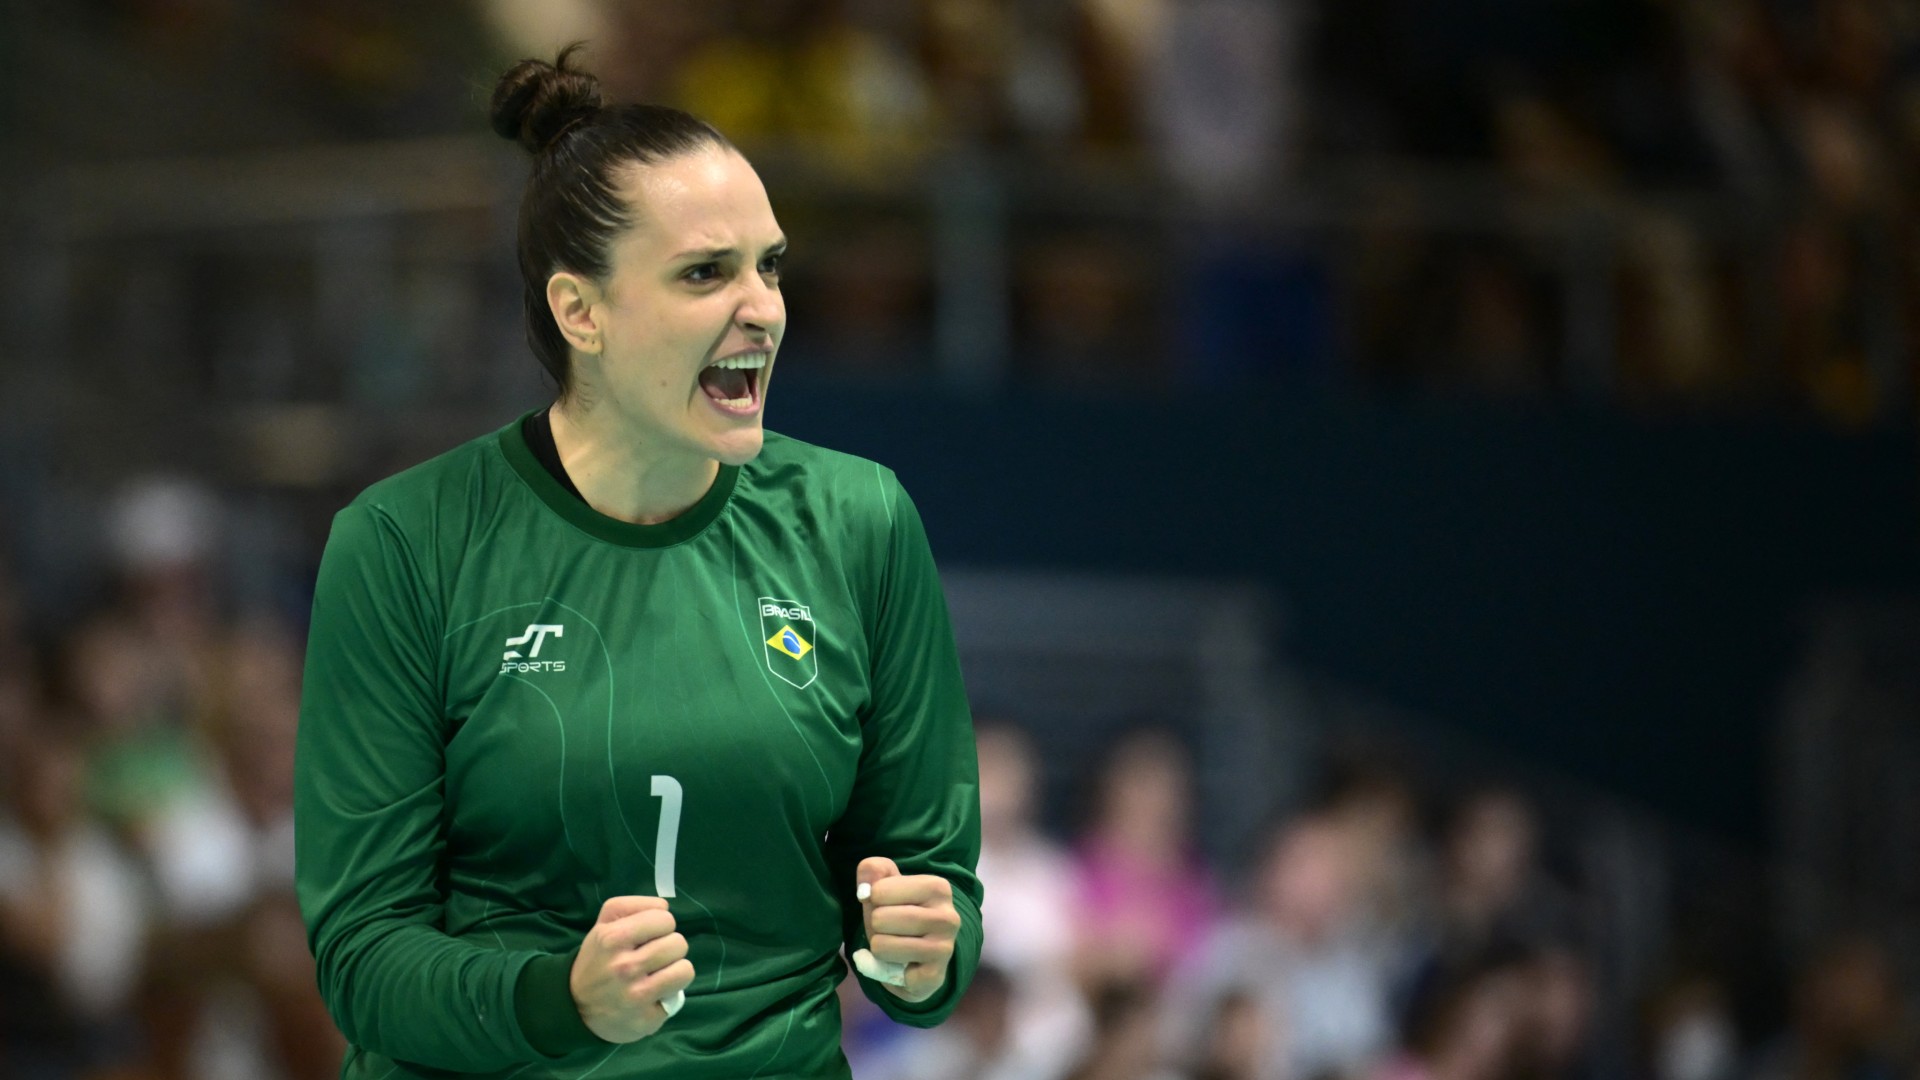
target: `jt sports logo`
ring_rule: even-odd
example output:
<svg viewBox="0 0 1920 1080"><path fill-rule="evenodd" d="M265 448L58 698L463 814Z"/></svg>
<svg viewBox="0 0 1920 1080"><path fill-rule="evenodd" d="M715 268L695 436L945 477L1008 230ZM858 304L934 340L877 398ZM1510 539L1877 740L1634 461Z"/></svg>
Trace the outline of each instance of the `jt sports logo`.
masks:
<svg viewBox="0 0 1920 1080"><path fill-rule="evenodd" d="M564 637L564 626L557 624L530 624L525 632L517 637L508 639L500 673L516 672L523 673L544 671L561 672L565 670L565 660L538 660L542 646L549 635L555 638ZM519 650L530 642L532 647L524 654Z"/></svg>
<svg viewBox="0 0 1920 1080"><path fill-rule="evenodd" d="M761 596L758 600L761 619L766 663L773 674L794 687L804 689L816 679L818 674L818 658L816 653L817 629L809 607L796 601Z"/></svg>

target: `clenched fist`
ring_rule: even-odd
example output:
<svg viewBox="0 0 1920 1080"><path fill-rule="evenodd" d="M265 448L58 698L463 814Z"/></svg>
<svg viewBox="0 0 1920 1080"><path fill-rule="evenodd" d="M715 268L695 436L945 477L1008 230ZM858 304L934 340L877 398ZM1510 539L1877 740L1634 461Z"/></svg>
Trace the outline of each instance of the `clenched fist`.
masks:
<svg viewBox="0 0 1920 1080"><path fill-rule="evenodd" d="M593 928L586 935L572 967L569 984L578 1012L589 1030L602 1039L614 1043L630 1043L654 1034L678 1008L694 975L685 938L675 930L676 923L665 899L646 896L624 896L607 899Z"/></svg>
<svg viewBox="0 0 1920 1080"><path fill-rule="evenodd" d="M861 900L869 949L856 952L854 960L861 973L880 982L896 996L912 1003L930 998L944 985L961 919L953 904L951 883L937 875L902 875L894 861L883 857L869 857L858 865L856 896Z"/></svg>

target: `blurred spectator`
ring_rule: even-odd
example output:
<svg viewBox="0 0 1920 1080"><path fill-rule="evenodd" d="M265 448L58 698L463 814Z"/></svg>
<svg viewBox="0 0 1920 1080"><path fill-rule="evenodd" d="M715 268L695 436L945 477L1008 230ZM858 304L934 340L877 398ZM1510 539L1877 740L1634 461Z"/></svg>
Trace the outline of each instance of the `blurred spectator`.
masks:
<svg viewBox="0 0 1920 1080"><path fill-rule="evenodd" d="M292 744L298 709L301 658L299 641L276 624L228 622L215 573L221 536L218 500L195 484L169 479L135 483L118 501L110 518L118 586L109 606L82 624L67 643L60 671L62 698L84 739L84 789L87 803L137 859L152 896L146 955L135 965L147 1065L158 1078L316 1078L336 1072L342 1045L317 997L302 924L292 894L291 796Z"/></svg>
<svg viewBox="0 0 1920 1080"><path fill-rule="evenodd" d="M1851 938L1832 943L1803 970L1795 987L1791 1025L1763 1049L1751 1075L1753 1080L1891 1080L1907 1076L1909 1047L1902 1033L1902 998L1884 947L1870 938Z"/></svg>
<svg viewBox="0 0 1920 1080"><path fill-rule="evenodd" d="M1202 1042L1198 1059L1191 1071L1192 1080L1259 1080L1268 1075L1276 1034L1271 1028L1271 1018L1261 1002L1251 994L1237 991L1228 993L1220 999Z"/></svg>
<svg viewBox="0 0 1920 1080"><path fill-rule="evenodd" d="M138 481L120 497L111 519L120 585L112 606L83 625L71 642L61 672L70 701L91 736L87 784L92 806L149 858L167 921L204 921L222 918L243 903L248 855L204 740L222 629L212 574L218 537L218 502L204 488L176 479Z"/></svg>
<svg viewBox="0 0 1920 1080"><path fill-rule="evenodd" d="M1519 1080L1589 1080L1593 1072L1587 1053L1593 1013L1593 977L1586 959L1572 948L1554 943L1534 947L1522 973L1521 1022L1515 1047L1514 1076Z"/></svg>
<svg viewBox="0 0 1920 1080"><path fill-rule="evenodd" d="M1648 1021L1648 1071L1653 1080L1733 1080L1741 1064L1739 1036L1724 989L1714 980L1698 976L1684 979L1665 989L1654 1001Z"/></svg>
<svg viewBox="0 0 1920 1080"><path fill-rule="evenodd" d="M1111 983L1156 987L1208 934L1219 908L1212 876L1192 845L1192 781L1187 751L1166 731L1140 728L1116 739L1096 775L1091 819L1075 849L1078 900L1077 970L1090 995Z"/></svg>
<svg viewBox="0 0 1920 1080"><path fill-rule="evenodd" d="M1185 383L1208 388L1324 381L1333 355L1333 283L1324 260L1286 225L1272 221L1274 186L1295 174L1302 151L1305 103L1303 42L1307 15L1300 0L1172 0L1155 17L1160 29L1142 62L1147 144L1179 195L1178 270L1169 277L1179 318L1175 353Z"/></svg>
<svg viewBox="0 0 1920 1080"><path fill-rule="evenodd" d="M4 816L0 816L0 1075L62 1076L129 1060L140 1044L127 1012L140 977L151 917L140 873L106 833L86 818L82 790L82 755L70 736L42 724L12 741L5 759Z"/></svg>
<svg viewBox="0 0 1920 1080"><path fill-rule="evenodd" d="M1145 259L1136 248L1092 229L1044 237L1025 245L1019 272L1019 319L1025 365L1038 379L1071 388L1076 394L1100 393L1116 387L1151 385L1166 368L1147 298L1152 290Z"/></svg>
<svg viewBox="0 0 1920 1080"><path fill-rule="evenodd" d="M1516 954L1494 952L1436 971L1411 1002L1400 1052L1373 1072L1373 1080L1501 1080L1511 1074L1520 1037L1527 989Z"/></svg>
<svg viewBox="0 0 1920 1080"><path fill-rule="evenodd" d="M1179 1074L1162 1066L1155 1021L1158 995L1145 983L1114 981L1103 984L1093 995L1094 1039L1086 1058L1068 1074L1070 1080L1178 1080Z"/></svg>
<svg viewBox="0 0 1920 1080"><path fill-rule="evenodd" d="M808 230L809 242L799 270L784 285L795 307L808 310L809 330L803 337L783 345L784 353L806 368L876 378L922 373L931 363L931 347L926 330L930 301L931 256L924 239L907 224L864 219L833 221Z"/></svg>
<svg viewBox="0 0 1920 1080"><path fill-rule="evenodd" d="M1417 931L1431 868L1417 832L1419 801L1410 777L1394 758L1375 752L1335 761L1331 766L1334 776L1325 805L1325 819L1346 831L1353 852L1355 921L1388 944L1389 949L1405 948L1402 940Z"/></svg>
<svg viewBox="0 0 1920 1080"><path fill-rule="evenodd" d="M1566 929L1567 916L1559 891L1547 877L1538 860L1538 826L1533 808L1519 793L1498 787L1470 793L1455 804L1441 840L1439 888L1433 946L1435 958L1470 955L1496 944L1552 941Z"/></svg>
<svg viewBox="0 0 1920 1080"><path fill-rule="evenodd" d="M1145 96L1145 73L1151 52L1168 29L1168 0L1077 0L1078 48L1086 105L1082 134L1088 146L1101 149L1132 148L1138 144Z"/></svg>
<svg viewBox="0 0 1920 1080"><path fill-rule="evenodd" d="M1258 1003L1265 1027L1260 1076L1269 1080L1350 1073L1365 1068L1392 1043L1388 988L1394 960L1363 924L1362 889L1365 853L1355 829L1324 815L1282 824L1272 835L1258 867L1247 909L1221 927L1169 988L1164 1028L1168 1048L1177 1060L1191 1065L1207 1058L1207 1028L1220 1028L1226 1001L1238 993Z"/></svg>
<svg viewBox="0 0 1920 1080"><path fill-rule="evenodd" d="M1054 154L1077 145L1085 125L1090 90L1083 77L1076 45L1077 7L1073 0L1023 0L1012 9L1011 50L1007 70L1007 107L1012 137L1027 151Z"/></svg>
<svg viewBox="0 0 1920 1080"><path fill-rule="evenodd" d="M1760 205L1783 198L1791 179L1790 149L1777 110L1788 88L1786 48L1768 5L1761 0L1699 0L1681 6L1680 39L1686 58L1689 99L1704 142L1717 166L1718 182Z"/></svg>
<svg viewBox="0 0 1920 1080"><path fill-rule="evenodd" d="M1040 832L1036 823L1038 774L1034 748L1026 733L1007 722L988 719L976 727L982 820L982 850L978 869L983 885L994 890L995 900L983 914L985 936L982 958L1004 972L1014 1009L1008 1041L1030 1065L1030 1075L1058 1077L1083 1051L1092 1021L1072 975L1077 928L1075 868L1069 853Z"/></svg>
<svg viewBox="0 0 1920 1080"><path fill-rule="evenodd" d="M1692 224L1678 215L1650 212L1635 218L1626 239L1628 264L1623 268L1621 287L1621 391L1627 396L1702 401L1714 394L1729 394L1743 376L1735 359L1749 343L1741 340L1725 291L1725 276L1712 262L1706 240Z"/></svg>
<svg viewBox="0 0 1920 1080"><path fill-rule="evenodd" d="M212 709L206 720L207 749L219 772L207 782L201 827L216 834L235 857L219 860L221 906L174 919L161 939L153 1011L159 1016L156 1055L170 1076L284 1076L292 1080L319 1080L336 1072L344 1046L315 991L313 965L292 887L292 812L293 744L298 715L301 655L297 640L278 624L250 622L238 625L221 650Z"/></svg>
<svg viewBox="0 0 1920 1080"><path fill-rule="evenodd" d="M1400 224L1409 208L1390 193L1378 209L1379 225L1368 229L1359 272L1359 304L1366 314L1356 346L1362 371L1381 388L1525 399L1538 397L1551 385L1558 315L1550 283L1533 253L1503 241L1430 240L1404 230Z"/></svg>
<svg viewBox="0 0 1920 1080"><path fill-rule="evenodd" d="M1172 0L1159 17L1162 26L1146 51L1142 78L1148 126L1157 162L1195 204L1214 210L1257 211L1272 182L1297 166L1304 107L1300 82L1300 40L1304 18L1299 0Z"/></svg>
<svg viewBox="0 0 1920 1080"><path fill-rule="evenodd" d="M1019 128L1019 116L1014 112L1015 98L1008 93L1016 80L1016 63L1036 59L1034 52L1016 46L1020 33L1012 0L923 0L921 58L932 93L939 129L950 139L963 144L999 144L1008 141Z"/></svg>
<svg viewBox="0 0 1920 1080"><path fill-rule="evenodd" d="M200 482L176 476L151 476L132 481L121 491L109 511L109 536L119 587L115 611L126 619L144 647L157 652L178 680L204 679L205 657L198 654L210 645L219 627L215 576L222 537L222 508L217 497ZM174 693L183 699L201 689L197 684Z"/></svg>
<svg viewBox="0 0 1920 1080"><path fill-rule="evenodd" d="M875 1080L1053 1080L1061 1075L1058 1069L1032 1060L1014 1045L1013 1031L1017 1015L1012 983L997 966L983 960L960 1004L945 1024L902 1042L889 1058L864 1067L858 1075Z"/></svg>
<svg viewBox="0 0 1920 1080"><path fill-rule="evenodd" d="M733 0L714 24L723 29L678 62L674 100L746 147L787 141L814 150L821 165L857 173L910 163L927 148L931 105L928 87L883 7L846 0L810 4L791 0Z"/></svg>

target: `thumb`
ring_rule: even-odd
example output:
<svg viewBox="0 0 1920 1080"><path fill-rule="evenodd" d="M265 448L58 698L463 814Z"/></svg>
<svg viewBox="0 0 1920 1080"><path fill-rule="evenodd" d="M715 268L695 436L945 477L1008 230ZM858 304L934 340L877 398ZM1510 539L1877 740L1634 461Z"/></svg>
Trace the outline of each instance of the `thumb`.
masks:
<svg viewBox="0 0 1920 1080"><path fill-rule="evenodd" d="M596 920L596 924L606 924L644 911L670 909L667 901L658 897L630 895L611 897L604 903Z"/></svg>
<svg viewBox="0 0 1920 1080"><path fill-rule="evenodd" d="M888 878L901 876L900 870L891 859L876 856L864 859L859 863L856 871L857 885L856 896L863 902L869 901L871 894L871 887L874 883Z"/></svg>

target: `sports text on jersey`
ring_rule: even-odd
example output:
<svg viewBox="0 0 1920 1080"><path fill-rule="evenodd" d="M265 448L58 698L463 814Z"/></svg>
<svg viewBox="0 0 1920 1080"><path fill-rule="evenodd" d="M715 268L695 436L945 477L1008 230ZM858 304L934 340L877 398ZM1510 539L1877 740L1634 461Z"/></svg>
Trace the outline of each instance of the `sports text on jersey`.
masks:
<svg viewBox="0 0 1920 1080"><path fill-rule="evenodd" d="M507 640L500 673L516 672L523 673L544 671L561 672L565 670L565 660L539 660L540 651L548 636L559 638L564 637L564 626L559 624L530 624L523 634ZM531 641L531 647L524 656L517 647L527 645Z"/></svg>
<svg viewBox="0 0 1920 1080"><path fill-rule="evenodd" d="M791 603L784 601L768 601L762 598L761 615L765 618L806 621L811 622L813 618L807 605L795 604L791 607L783 607L782 604Z"/></svg>

